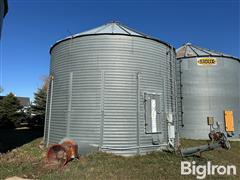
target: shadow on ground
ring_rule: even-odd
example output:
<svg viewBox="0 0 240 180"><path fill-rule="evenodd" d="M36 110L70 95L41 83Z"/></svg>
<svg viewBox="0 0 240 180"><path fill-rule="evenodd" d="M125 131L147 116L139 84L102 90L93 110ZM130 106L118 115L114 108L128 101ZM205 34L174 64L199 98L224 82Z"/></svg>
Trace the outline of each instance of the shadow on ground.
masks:
<svg viewBox="0 0 240 180"><path fill-rule="evenodd" d="M17 147L19 147L34 140L35 139L43 136L43 128L41 127L37 127L35 128L28 128L10 129L0 129L0 153L5 153Z"/></svg>

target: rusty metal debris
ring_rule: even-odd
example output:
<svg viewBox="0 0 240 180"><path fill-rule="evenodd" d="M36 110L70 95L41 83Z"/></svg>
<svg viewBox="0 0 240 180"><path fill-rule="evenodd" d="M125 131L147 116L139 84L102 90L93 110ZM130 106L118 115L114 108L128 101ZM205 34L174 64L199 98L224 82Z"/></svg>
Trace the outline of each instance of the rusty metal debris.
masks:
<svg viewBox="0 0 240 180"><path fill-rule="evenodd" d="M78 151L78 146L76 142L72 140L68 139L66 139L62 141L61 144L55 144L50 147L47 152L46 161L47 159L47 164L52 165L61 166L65 166L68 162L72 160L72 159L79 158Z"/></svg>

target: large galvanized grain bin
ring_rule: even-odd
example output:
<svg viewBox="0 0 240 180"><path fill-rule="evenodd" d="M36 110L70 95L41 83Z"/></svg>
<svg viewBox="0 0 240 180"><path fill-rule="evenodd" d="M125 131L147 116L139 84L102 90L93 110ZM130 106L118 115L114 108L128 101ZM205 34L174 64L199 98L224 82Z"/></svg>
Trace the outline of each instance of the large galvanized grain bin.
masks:
<svg viewBox="0 0 240 180"><path fill-rule="evenodd" d="M6 0L1 0L0 3L0 37L1 39L1 34L2 28L3 20L8 11L8 1Z"/></svg>
<svg viewBox="0 0 240 180"><path fill-rule="evenodd" d="M229 55L199 47L188 43L177 49L177 58L179 69L178 83L181 91L179 91L179 97L181 97L181 101L179 101L180 136L182 137L192 139L208 139L208 135L210 128L207 123L207 117L213 117L215 121L219 121L222 130L226 131L226 113L232 113L234 121L234 132L229 134L233 138L239 137L240 123L240 59Z"/></svg>
<svg viewBox="0 0 240 180"><path fill-rule="evenodd" d="M176 99L175 62L175 51L169 44L145 35L120 24L113 22L82 33L71 36L60 41L53 45L50 51L51 57L51 67L50 72L51 78L48 95L44 139L47 144L58 143L62 138L67 137L75 140L79 143L86 143L98 147L103 151L111 152L123 155L144 154L157 149L176 145L178 142Z"/></svg>

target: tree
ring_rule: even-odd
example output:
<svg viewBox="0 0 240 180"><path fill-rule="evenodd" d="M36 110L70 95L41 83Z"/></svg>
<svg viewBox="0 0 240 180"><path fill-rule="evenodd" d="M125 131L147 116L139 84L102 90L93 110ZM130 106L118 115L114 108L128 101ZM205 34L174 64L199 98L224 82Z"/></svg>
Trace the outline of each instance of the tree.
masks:
<svg viewBox="0 0 240 180"><path fill-rule="evenodd" d="M13 93L9 93L8 95L3 98L0 102L0 121L1 126L15 126L15 127L19 124L21 120L23 115L22 108L23 108L20 104L20 102L15 96Z"/></svg>
<svg viewBox="0 0 240 180"><path fill-rule="evenodd" d="M46 105L47 89L45 86L45 82L44 85L42 88L38 88L37 92L35 93L34 94L34 99L33 103L31 107L32 107L32 113L34 114L33 121L34 124L38 124L43 125L44 123L45 115Z"/></svg>
<svg viewBox="0 0 240 180"><path fill-rule="evenodd" d="M47 92L50 81L50 77L45 75L40 78L44 81L43 82L42 89L45 89L43 90Z"/></svg>

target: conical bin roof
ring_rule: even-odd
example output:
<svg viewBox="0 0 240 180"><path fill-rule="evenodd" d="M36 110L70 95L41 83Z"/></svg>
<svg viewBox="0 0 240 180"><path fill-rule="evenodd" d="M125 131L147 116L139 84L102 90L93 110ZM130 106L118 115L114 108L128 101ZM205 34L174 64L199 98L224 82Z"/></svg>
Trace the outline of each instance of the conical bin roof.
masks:
<svg viewBox="0 0 240 180"><path fill-rule="evenodd" d="M227 57L239 60L239 58L235 57L232 56L227 54L212 50L196 46L190 43L187 43L185 44L176 50L177 54L177 59L187 58L196 57Z"/></svg>

